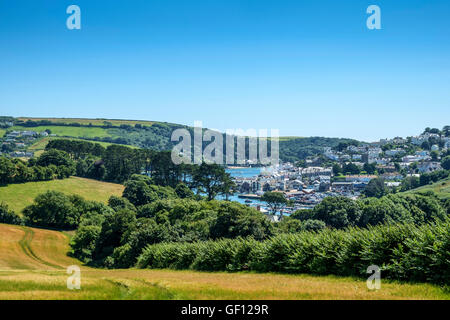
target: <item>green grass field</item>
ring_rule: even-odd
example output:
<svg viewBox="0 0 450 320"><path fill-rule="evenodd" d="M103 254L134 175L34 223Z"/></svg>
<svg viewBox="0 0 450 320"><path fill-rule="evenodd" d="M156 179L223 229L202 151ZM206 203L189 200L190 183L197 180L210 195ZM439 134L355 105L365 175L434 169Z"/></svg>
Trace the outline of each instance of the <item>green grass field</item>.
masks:
<svg viewBox="0 0 450 320"><path fill-rule="evenodd" d="M64 124L79 123L84 125L88 125L90 124L98 126L105 126L105 121L109 122L114 126L119 126L123 124L134 126L136 124L151 126L155 121L135 120L131 120L109 119L99 119L77 118L41 118L23 117L19 118L19 120L25 121L29 120L36 121L45 120L58 123L66 123Z"/></svg>
<svg viewBox="0 0 450 320"><path fill-rule="evenodd" d="M383 281L380 290L368 291L364 279L342 278L331 276L323 276L239 273L216 273L187 271L127 269L115 270L95 269L81 265L79 261L67 256L69 239L66 234L55 231L0 224L0 300L7 299L450 299L450 295L438 287L426 284L405 284ZM66 284L67 279L66 268L71 265L81 266L81 290L68 290Z"/></svg>
<svg viewBox="0 0 450 320"><path fill-rule="evenodd" d="M31 204L36 196L48 190L60 191L67 194L76 194L81 196L88 200L93 200L106 203L110 196L113 195L121 196L124 188L123 185L76 177L71 177L67 179L24 183L20 184L12 184L5 186L0 186L0 202L5 201L11 209L12 209L17 213L19 213L27 206Z"/></svg>
<svg viewBox="0 0 450 320"><path fill-rule="evenodd" d="M106 137L113 137L108 132L106 128L90 127L80 127L58 126L40 126L29 128L31 127L19 126L13 126L10 130L32 130L38 132L43 131L50 128L52 134L56 134L57 136L61 136L81 138L93 138L97 137L101 138Z"/></svg>
<svg viewBox="0 0 450 320"><path fill-rule="evenodd" d="M6 130L1 128L0 129L0 138L2 138L6 132Z"/></svg>
<svg viewBox="0 0 450 320"><path fill-rule="evenodd" d="M40 156L44 151L49 141L54 140L63 139L81 141L86 141L94 143L97 143L105 147L105 148L109 146L115 144L106 142L98 141L85 140L77 138L70 138L50 137L43 137L45 138L41 138L27 148L27 151L29 151L33 152L36 157ZM134 148L138 148L134 146L129 146L127 147Z"/></svg>
<svg viewBox="0 0 450 320"><path fill-rule="evenodd" d="M417 193L431 191L435 192L440 198L445 199L450 198L450 177L447 178L432 184L424 186L411 190L404 192L407 193Z"/></svg>

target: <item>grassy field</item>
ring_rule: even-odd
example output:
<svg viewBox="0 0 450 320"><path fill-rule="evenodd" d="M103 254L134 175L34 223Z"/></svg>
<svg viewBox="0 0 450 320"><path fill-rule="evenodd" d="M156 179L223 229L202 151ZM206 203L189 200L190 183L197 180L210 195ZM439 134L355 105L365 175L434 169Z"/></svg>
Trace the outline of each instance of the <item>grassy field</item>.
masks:
<svg viewBox="0 0 450 320"><path fill-rule="evenodd" d="M124 186L119 184L110 183L89 179L77 177L71 177L67 179L24 183L20 184L12 184L5 186L0 186L0 202L3 201L7 203L16 213L20 213L22 209L31 204L36 196L48 190L54 190L63 192L67 194L76 194L81 196L88 200L92 200L104 202L106 203L110 196L113 195L121 196L124 188Z"/></svg>
<svg viewBox="0 0 450 320"><path fill-rule="evenodd" d="M65 234L55 231L0 224L0 299L450 299L450 295L439 288L428 284L402 284L383 281L381 289L376 291L368 291L365 281L360 279L298 275L263 274L243 273L215 273L163 270L139 270L135 269L119 270L95 269L80 265L80 262L67 256L69 238ZM66 268L71 265L79 265L81 269L81 290L69 290L66 286L67 277Z"/></svg>
<svg viewBox="0 0 450 320"><path fill-rule="evenodd" d="M84 125L88 125L90 124L98 126L105 126L105 121L109 122L114 126L119 126L123 124L130 125L134 126L136 124L140 124L149 126L153 124L155 121L135 120L130 120L108 119L98 119L76 118L41 118L23 117L19 118L19 120L25 121L29 120L36 121L45 120L58 123L66 123L64 124L79 123Z"/></svg>
<svg viewBox="0 0 450 320"><path fill-rule="evenodd" d="M0 128L0 137L1 139L4 135L6 131L5 129Z"/></svg>
<svg viewBox="0 0 450 320"><path fill-rule="evenodd" d="M450 177L447 178L432 184L424 186L411 190L404 192L407 193L416 193L421 192L432 191L436 193L440 198L445 199L450 198Z"/></svg>
<svg viewBox="0 0 450 320"><path fill-rule="evenodd" d="M80 127L58 126L41 126L33 127L17 126L13 126L10 130L16 130L20 131L29 130L40 132L50 128L52 134L56 134L58 136L74 137L83 138L93 138L97 137L101 138L106 137L113 137L108 132L106 128L90 127Z"/></svg>
<svg viewBox="0 0 450 320"><path fill-rule="evenodd" d="M27 149L27 151L33 152L36 157L40 156L43 152L49 141L53 140L62 139L81 141L86 141L94 143L97 143L105 147L105 148L114 143L103 142L99 141L94 141L86 140L75 138L70 138L50 137L45 137L38 140L30 146ZM129 146L127 147L134 148L138 148L134 146Z"/></svg>

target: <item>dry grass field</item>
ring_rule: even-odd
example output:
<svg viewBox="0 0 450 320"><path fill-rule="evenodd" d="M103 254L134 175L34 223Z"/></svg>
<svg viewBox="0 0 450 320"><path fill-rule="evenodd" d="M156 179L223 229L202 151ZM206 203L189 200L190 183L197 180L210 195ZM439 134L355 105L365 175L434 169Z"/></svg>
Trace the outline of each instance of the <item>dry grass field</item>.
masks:
<svg viewBox="0 0 450 320"><path fill-rule="evenodd" d="M116 270L93 269L85 266L81 266L81 290L69 290L66 286L67 277L66 268L70 265L82 265L77 260L67 256L69 239L66 234L55 231L0 224L0 299L449 299L450 295L439 288L428 284L403 284L383 281L381 290L369 291L366 286L365 281L360 279L298 275L263 274L243 273L215 273L163 270L140 270L136 269Z"/></svg>

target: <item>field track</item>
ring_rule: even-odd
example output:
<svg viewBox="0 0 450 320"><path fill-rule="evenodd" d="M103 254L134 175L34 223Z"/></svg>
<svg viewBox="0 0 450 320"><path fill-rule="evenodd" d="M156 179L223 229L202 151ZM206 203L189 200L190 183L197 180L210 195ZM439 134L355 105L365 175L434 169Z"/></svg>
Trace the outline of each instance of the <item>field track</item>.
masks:
<svg viewBox="0 0 450 320"><path fill-rule="evenodd" d="M66 234L56 231L0 224L0 299L212 299L450 299L450 295L437 287L426 284L404 284L383 282L381 291L368 291L364 280L358 279L331 277L318 277L306 275L258 274L248 273L215 273L163 270L140 270L136 269L118 270L96 269L84 266L77 260L67 256L69 239ZM69 290L66 286L67 277L66 268L71 265L81 266L81 290Z"/></svg>

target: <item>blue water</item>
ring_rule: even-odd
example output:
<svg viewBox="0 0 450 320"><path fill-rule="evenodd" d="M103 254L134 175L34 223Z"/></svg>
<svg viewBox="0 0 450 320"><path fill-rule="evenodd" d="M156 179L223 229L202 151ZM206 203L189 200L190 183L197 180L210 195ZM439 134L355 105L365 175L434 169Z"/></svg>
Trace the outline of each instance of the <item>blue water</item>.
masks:
<svg viewBox="0 0 450 320"><path fill-rule="evenodd" d="M226 172L230 174L233 177L240 177L249 178L258 176L261 172L262 168L256 167L244 167L246 168L226 169ZM238 194L234 194L236 195L229 196L229 200L238 202L240 203L254 206L259 204L263 205L264 203L258 200L250 200L253 202L249 203L245 203L246 199L238 198ZM224 199L224 197L218 195L217 199Z"/></svg>
<svg viewBox="0 0 450 320"><path fill-rule="evenodd" d="M258 176L261 172L262 168L256 167L244 167L246 168L226 169L227 174L228 173L231 173L229 174L233 177L241 177L248 178Z"/></svg>

